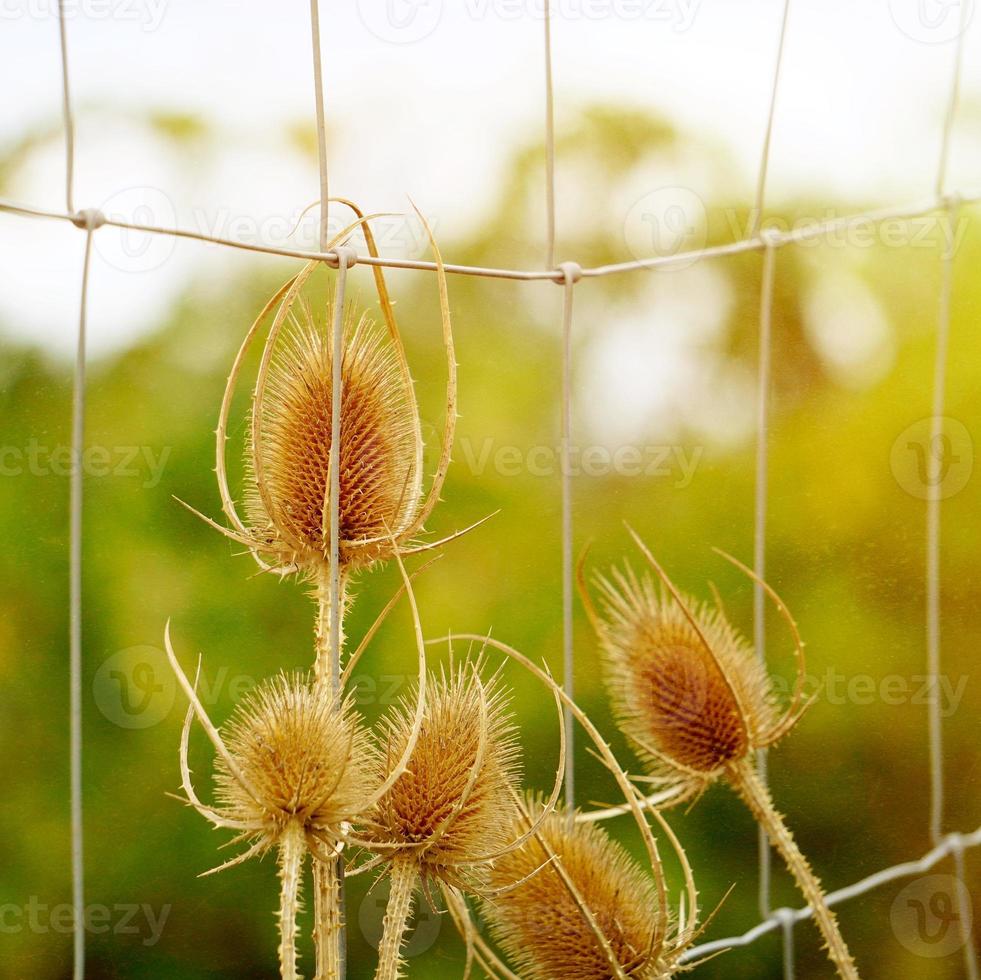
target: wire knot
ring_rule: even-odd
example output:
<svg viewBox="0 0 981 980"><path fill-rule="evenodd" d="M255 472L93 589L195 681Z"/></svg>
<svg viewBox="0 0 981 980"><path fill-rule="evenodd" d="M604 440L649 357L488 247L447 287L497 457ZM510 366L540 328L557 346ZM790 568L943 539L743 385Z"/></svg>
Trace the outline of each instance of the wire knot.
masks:
<svg viewBox="0 0 981 980"><path fill-rule="evenodd" d="M783 236L779 229L774 227L765 227L760 229L759 237L765 249L770 249L778 247L782 242Z"/></svg>
<svg viewBox="0 0 981 980"><path fill-rule="evenodd" d="M785 931L791 930L796 923L796 916L795 911L787 907L780 907L772 911L771 915L774 920L779 923Z"/></svg>
<svg viewBox="0 0 981 980"><path fill-rule="evenodd" d="M75 213L70 219L77 228L86 230L91 232L105 225L107 220L106 216L99 209L84 209Z"/></svg>
<svg viewBox="0 0 981 980"><path fill-rule="evenodd" d="M332 250L331 257L325 260L327 265L334 269L339 268L343 261L344 269L349 269L357 264L358 256L356 249L348 245L340 245Z"/></svg>
<svg viewBox="0 0 981 980"><path fill-rule="evenodd" d="M563 277L557 281L564 285L573 285L581 280L583 273L583 269L579 263L572 261L566 261L558 265L558 269Z"/></svg>

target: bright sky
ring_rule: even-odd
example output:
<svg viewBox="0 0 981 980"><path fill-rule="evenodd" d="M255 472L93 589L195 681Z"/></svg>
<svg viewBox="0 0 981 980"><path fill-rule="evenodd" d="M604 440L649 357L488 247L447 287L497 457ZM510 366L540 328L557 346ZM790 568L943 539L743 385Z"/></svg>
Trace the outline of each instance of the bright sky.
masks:
<svg viewBox="0 0 981 980"><path fill-rule="evenodd" d="M283 127L313 114L308 4L198 0L68 0L72 90L78 111L77 204L206 229L234 236L282 236L292 217L319 194L315 170L283 148ZM332 191L356 198L374 210L404 209L408 193L450 238L482 216L511 149L541 131L543 89L541 0L323 0L321 13L329 122L335 134L330 162ZM908 203L931 196L961 8L959 0L793 0L775 125L769 187L773 201L804 189L837 204L848 202ZM646 106L728 148L734 174L750 199L763 135L781 15L782 0L552 0L557 125L589 100ZM67 351L73 338L82 236L74 228L0 215L0 320L5 330ZM194 244L122 241L113 229L102 230L93 268L90 334L96 352L123 344L158 322L170 299L207 263L251 261ZM59 120L61 91L55 0L0 0L0 147ZM981 158L981 101L981 27L970 9L964 61L963 108L951 168L951 184L968 188ZM199 111L223 133L219 152L190 161L123 116L148 108ZM41 206L63 207L63 148L54 141L35 153L5 192ZM559 202L560 229L573 213Z"/></svg>

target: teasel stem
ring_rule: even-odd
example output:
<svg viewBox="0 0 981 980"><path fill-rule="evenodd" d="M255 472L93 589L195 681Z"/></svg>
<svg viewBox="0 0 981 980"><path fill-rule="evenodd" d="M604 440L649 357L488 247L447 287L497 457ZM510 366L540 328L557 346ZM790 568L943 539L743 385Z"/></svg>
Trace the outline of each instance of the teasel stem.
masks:
<svg viewBox="0 0 981 980"><path fill-rule="evenodd" d="M343 870L340 859L324 862L314 858L315 915L314 936L316 951L316 980L339 980L342 972L342 916L343 896L342 879L339 875Z"/></svg>
<svg viewBox="0 0 981 980"><path fill-rule="evenodd" d="M316 968L316 980L343 980L345 973L345 903L343 858L339 853L331 862L324 862L315 857L313 861ZM341 710L340 690L341 686L340 654L344 640L343 625L346 585L344 577L339 577L339 594L335 604L329 571L318 578L316 597L317 601L315 680L316 684L330 684L335 694L338 710ZM338 615L337 643L332 642L332 620L335 607Z"/></svg>
<svg viewBox="0 0 981 980"><path fill-rule="evenodd" d="M859 975L851 955L841 934L834 914L827 904L822 886L795 841L782 816L775 807L768 789L759 776L748 756L727 768L729 782L745 802L773 845L780 853L812 910L817 925L824 939L830 960L835 965L842 980L859 980Z"/></svg>
<svg viewBox="0 0 981 980"><path fill-rule="evenodd" d="M375 980L396 980L400 976L401 950L409 922L414 888L418 877L418 869L415 859L407 855L397 855L391 861L390 884L391 889L383 922L383 932L379 950L379 963Z"/></svg>
<svg viewBox="0 0 981 980"><path fill-rule="evenodd" d="M281 883L280 920L280 942L279 951L282 980L298 980L296 940L303 863L306 847L302 826L293 819L281 838L279 853L279 875Z"/></svg>
<svg viewBox="0 0 981 980"><path fill-rule="evenodd" d="M328 572L318 577L316 593L317 607L317 617L315 627L316 657L315 664L315 678L318 683L330 683L340 706L340 656L344 643L343 619L346 602L346 579L342 575L339 580L339 594L336 605L338 616L338 639L336 651L332 639L332 621L334 604L330 576Z"/></svg>

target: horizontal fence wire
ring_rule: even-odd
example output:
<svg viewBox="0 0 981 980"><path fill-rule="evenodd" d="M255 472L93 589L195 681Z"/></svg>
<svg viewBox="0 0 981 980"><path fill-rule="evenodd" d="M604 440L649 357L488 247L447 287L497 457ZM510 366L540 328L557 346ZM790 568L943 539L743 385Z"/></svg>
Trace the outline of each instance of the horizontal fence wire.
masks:
<svg viewBox="0 0 981 980"><path fill-rule="evenodd" d="M645 270L665 269L698 261L762 250L772 289L773 249L810 241L853 227L901 219L911 220L942 212L948 222L961 206L981 203L981 192L945 192L950 145L958 100L963 50L970 5L964 3L953 69L952 88L943 124L935 197L923 203L861 211L784 231L764 227L763 207L777 95L791 2L784 0L778 47L750 235L737 241L588 268L568 261L555 268L554 117L551 38L549 8L545 16L547 265L545 270L490 268L449 263L442 267L448 274L515 281L551 281L566 286L563 340L565 371L569 369L572 287L581 278L601 278ZM318 2L311 0L320 183L320 250L290 249L263 243L249 243L177 227L165 227L108 217L96 209L74 210L75 125L71 99L64 1L59 0L58 17L61 62L66 174L65 212L0 198L0 211L22 217L68 221L86 233L75 387L74 454L80 455L84 429L86 295L93 233L102 226L196 241L248 252L320 261L343 270L351 263L405 270L437 272L436 262L357 255L343 245L336 250L326 250L328 188ZM943 786L940 732L931 727L932 828L937 846L920 860L894 865L828 895L828 905L837 905L894 881L926 872L951 855L963 882L963 851L981 845L981 828L972 833L939 836ZM80 630L73 624L71 692L73 885L76 909L83 904L81 798ZM746 945L779 928L784 932L784 977L793 979L793 925L813 915L809 907L793 910L780 907L743 935L712 941L688 950L681 962L689 962L708 954ZM928 659L935 671L939 664L939 508L930 500L928 510L928 618L937 617L928 630ZM71 531L73 566L70 606L73 623L81 623L81 570L82 488L80 467L73 467ZM757 564L762 568L765 507L765 472L758 464L755 546ZM950 315L951 260L945 263L941 299L939 342L944 356ZM78 980L84 977L84 931L76 914L73 976ZM572 534L570 487L564 482L563 550L568 552ZM769 862L761 859L761 905L768 908ZM571 385L567 377L563 399L563 430L571 423ZM761 340L768 340L771 299L764 298L761 314ZM978 978L973 948L964 954L970 980ZM566 665L569 674L570 633L564 608ZM942 374L938 371L934 404L942 397ZM970 923L962 923L966 945L971 945ZM761 441L766 437L765 416L761 415ZM757 616L756 634L760 637L762 617Z"/></svg>
<svg viewBox="0 0 981 980"><path fill-rule="evenodd" d="M696 261L808 242L856 227L878 226L885 222L897 220L913 220L947 210L956 205L969 206L981 203L981 190L967 189L960 192L952 192L912 204L864 210L788 230L765 228L759 234L730 242L641 259L592 267L581 266L581 277L586 278L601 278L649 269L666 269L676 266L684 266ZM308 260L319 260L337 268L337 252L285 248L269 244L239 241L183 228L151 225L100 215L101 224L121 229L197 241L250 252ZM551 281L561 285L566 281L562 268L537 270L484 267L448 263L442 267L447 274L518 281ZM80 215L0 198L0 211L16 215L67 221L84 228L84 220ZM431 261L378 257L359 253L356 258L357 264L402 270L437 272L436 263Z"/></svg>
<svg viewBox="0 0 981 980"><path fill-rule="evenodd" d="M946 858L954 856L959 852L981 846L981 827L969 834L950 834L938 845L918 860L898 864L874 873L847 887L828 893L827 900L829 906L835 906L896 881L925 874ZM811 907L794 909L778 908L768 918L741 935L711 941L692 948L683 954L681 962L687 963L709 954L750 945L767 934L784 926L785 921L796 923L809 919L813 913Z"/></svg>

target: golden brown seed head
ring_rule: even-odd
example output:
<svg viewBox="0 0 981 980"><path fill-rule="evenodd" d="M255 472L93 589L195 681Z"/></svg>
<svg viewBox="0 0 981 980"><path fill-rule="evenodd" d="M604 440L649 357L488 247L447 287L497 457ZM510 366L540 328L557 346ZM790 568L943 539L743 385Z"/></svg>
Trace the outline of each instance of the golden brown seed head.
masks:
<svg viewBox="0 0 981 980"><path fill-rule="evenodd" d="M220 755L216 760L216 796L226 817L253 825L262 825L270 841L277 839L288 822L296 820L312 831L334 828L357 812L361 803L380 782L378 756L349 701L339 708L328 685L312 684L303 676L282 674L259 685L241 701L222 733L227 748L257 799L231 774Z"/></svg>
<svg viewBox="0 0 981 980"><path fill-rule="evenodd" d="M371 839L413 845L405 851L416 855L422 873L457 883L462 872L480 877L481 871L468 863L505 847L511 840L510 817L514 812L513 793L517 790L520 766L516 730L508 712L504 690L496 679L486 683L480 682L475 665L467 661L428 681L423 723L406 771L383 798L372 815ZM413 723L413 706L405 699L386 721L386 754L390 761L401 757L407 745Z"/></svg>
<svg viewBox="0 0 981 980"><path fill-rule="evenodd" d="M731 626L720 611L681 597L699 627L697 631L677 601L665 592L658 592L650 578L639 580L629 567L599 581L603 616L599 628L607 683L619 724L657 775L712 779L727 764L764 745L767 733L776 724L776 705L770 679L748 643Z"/></svg>
<svg viewBox="0 0 981 980"><path fill-rule="evenodd" d="M658 955L645 965L652 938L652 924L657 918L657 893L653 882L619 845L595 823L571 824L566 813L553 812L543 824L539 835L545 846L534 838L495 862L490 885L503 889L533 874L527 881L485 905L494 936L525 980L606 980L615 974L596 936L554 865L543 866L551 853L556 855L626 974L649 979L669 975ZM514 838L529 825L522 818L510 832ZM541 804L527 808L532 819L541 814Z"/></svg>
<svg viewBox="0 0 981 980"><path fill-rule="evenodd" d="M310 573L326 567L329 560L330 522L329 497L332 403L332 350L329 326L317 324L307 305L295 303L271 364L264 393L259 445L253 439L247 457L247 516L257 538L296 554L299 565ZM418 460L418 423L394 348L364 315L356 322L353 311L346 312L342 378L340 477L340 560L343 567L352 571L392 555L390 539L410 526L420 507L421 475ZM324 320L330 325L333 313L329 303ZM259 457L259 473L252 459L253 450Z"/></svg>

